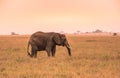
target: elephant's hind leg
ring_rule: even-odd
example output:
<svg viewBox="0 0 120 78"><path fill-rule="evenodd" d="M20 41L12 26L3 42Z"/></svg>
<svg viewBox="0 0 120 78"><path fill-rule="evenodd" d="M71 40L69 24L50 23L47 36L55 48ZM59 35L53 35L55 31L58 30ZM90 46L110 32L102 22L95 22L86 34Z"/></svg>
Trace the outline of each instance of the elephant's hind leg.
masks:
<svg viewBox="0 0 120 78"><path fill-rule="evenodd" d="M37 58L37 50L38 50L36 46L32 46L32 55L31 53L32 57Z"/></svg>

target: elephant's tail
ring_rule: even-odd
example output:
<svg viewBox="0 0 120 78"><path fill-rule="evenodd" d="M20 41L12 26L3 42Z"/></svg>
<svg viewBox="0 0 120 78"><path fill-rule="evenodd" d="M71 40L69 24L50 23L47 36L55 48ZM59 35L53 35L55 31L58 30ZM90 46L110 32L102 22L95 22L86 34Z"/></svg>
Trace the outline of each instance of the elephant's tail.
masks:
<svg viewBox="0 0 120 78"><path fill-rule="evenodd" d="M27 51L27 53L30 57L31 55L29 51L30 42L28 42Z"/></svg>

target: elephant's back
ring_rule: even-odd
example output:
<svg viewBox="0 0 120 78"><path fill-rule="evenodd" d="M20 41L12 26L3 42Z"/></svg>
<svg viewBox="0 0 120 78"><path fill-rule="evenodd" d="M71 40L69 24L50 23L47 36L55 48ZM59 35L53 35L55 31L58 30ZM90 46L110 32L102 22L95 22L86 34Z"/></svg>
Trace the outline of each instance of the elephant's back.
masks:
<svg viewBox="0 0 120 78"><path fill-rule="evenodd" d="M48 39L48 38L51 36L43 32L36 32L32 34L30 38L30 42L33 43L34 43L38 45L43 45L44 44L45 46Z"/></svg>

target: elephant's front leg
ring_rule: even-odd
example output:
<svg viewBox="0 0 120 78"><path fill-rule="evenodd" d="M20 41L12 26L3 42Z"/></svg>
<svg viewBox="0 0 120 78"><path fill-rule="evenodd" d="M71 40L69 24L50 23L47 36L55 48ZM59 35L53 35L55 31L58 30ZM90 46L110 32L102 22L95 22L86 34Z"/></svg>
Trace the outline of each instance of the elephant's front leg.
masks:
<svg viewBox="0 0 120 78"><path fill-rule="evenodd" d="M54 58L56 51L56 46L53 46L52 49L52 55Z"/></svg>
<svg viewBox="0 0 120 78"><path fill-rule="evenodd" d="M48 57L50 56L51 48L49 47L47 48L46 49L46 50Z"/></svg>

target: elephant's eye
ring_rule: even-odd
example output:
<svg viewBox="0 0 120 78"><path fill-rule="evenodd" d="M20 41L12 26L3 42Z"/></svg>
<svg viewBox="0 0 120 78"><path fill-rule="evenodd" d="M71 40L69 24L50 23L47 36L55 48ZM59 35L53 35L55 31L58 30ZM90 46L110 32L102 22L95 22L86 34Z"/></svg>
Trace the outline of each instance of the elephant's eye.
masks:
<svg viewBox="0 0 120 78"><path fill-rule="evenodd" d="M66 41L66 39L63 40Z"/></svg>

